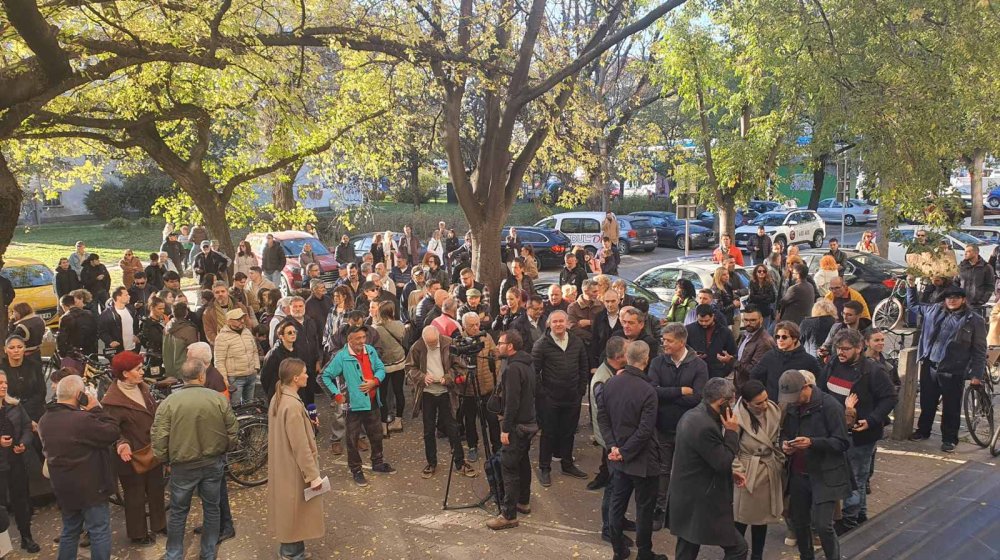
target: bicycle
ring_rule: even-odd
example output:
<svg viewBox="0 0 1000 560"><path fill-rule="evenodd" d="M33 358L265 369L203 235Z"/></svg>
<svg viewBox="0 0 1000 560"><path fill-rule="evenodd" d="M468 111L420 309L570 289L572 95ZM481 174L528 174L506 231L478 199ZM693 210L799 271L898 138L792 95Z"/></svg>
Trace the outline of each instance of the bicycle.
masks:
<svg viewBox="0 0 1000 560"><path fill-rule="evenodd" d="M233 408L237 413L238 430L236 448L227 453L226 464L226 474L230 479L244 487L253 487L261 485L267 482L267 460L268 426L267 411L261 400L253 400Z"/></svg>
<svg viewBox="0 0 1000 560"><path fill-rule="evenodd" d="M906 293L907 283L905 277L898 277L893 288L889 295L877 304L871 314L873 326L885 329L892 329L902 320L904 320L906 309Z"/></svg>
<svg viewBox="0 0 1000 560"><path fill-rule="evenodd" d="M996 386L1000 384L1000 365L998 361L1000 357L1000 347L991 347L989 351L987 371L981 383L977 385L970 384L965 388L963 399L964 418L972 440L981 447L985 448L994 446L995 432L995 423L993 401Z"/></svg>

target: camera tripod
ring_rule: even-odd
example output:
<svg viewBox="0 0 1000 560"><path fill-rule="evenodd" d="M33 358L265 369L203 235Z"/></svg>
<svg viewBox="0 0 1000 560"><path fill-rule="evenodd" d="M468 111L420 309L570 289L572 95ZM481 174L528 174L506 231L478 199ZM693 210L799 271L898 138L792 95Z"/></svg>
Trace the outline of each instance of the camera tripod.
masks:
<svg viewBox="0 0 1000 560"><path fill-rule="evenodd" d="M460 396L460 412L466 398L476 399L477 413L484 449L483 461L484 469L484 474L487 478L490 490L488 494L477 502L461 505L453 505L449 506L448 501L454 468L454 460L450 461L449 469L443 504L443 510L454 510L476 508L486 509L486 505L492 498L499 511L501 510L502 490L501 472L494 472L491 460L495 453L500 450L494 448L490 435L487 409L481 394L477 374L476 356L472 356L472 365L466 364L466 383L472 383L474 396ZM496 379L494 374L494 384Z"/></svg>

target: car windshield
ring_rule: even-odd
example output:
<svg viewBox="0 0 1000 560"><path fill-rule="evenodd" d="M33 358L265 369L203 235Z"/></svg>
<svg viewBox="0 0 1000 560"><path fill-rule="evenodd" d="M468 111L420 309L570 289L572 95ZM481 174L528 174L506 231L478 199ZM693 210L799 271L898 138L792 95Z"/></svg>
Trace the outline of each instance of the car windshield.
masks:
<svg viewBox="0 0 1000 560"><path fill-rule="evenodd" d="M752 225L775 226L779 226L783 224L786 216L784 213L766 213L760 215L751 222Z"/></svg>
<svg viewBox="0 0 1000 560"><path fill-rule="evenodd" d="M319 255L326 255L330 254L326 247L317 238L296 238L284 240L280 242L287 256L297 257L302 251L304 244L309 243L314 254Z"/></svg>
<svg viewBox="0 0 1000 560"><path fill-rule="evenodd" d="M53 274L46 266L39 264L26 264L28 265L7 267L0 270L0 274L9 280L15 290L19 289L46 286L51 286L53 282Z"/></svg>
<svg viewBox="0 0 1000 560"><path fill-rule="evenodd" d="M959 231L952 231L947 234L955 239L960 242L967 245L981 245L982 241L966 233Z"/></svg>
<svg viewBox="0 0 1000 560"><path fill-rule="evenodd" d="M650 303L661 301L660 298L651 292L639 286L631 281L625 280L626 284L626 293L633 297L641 297ZM612 277L613 281L618 278Z"/></svg>
<svg viewBox="0 0 1000 560"><path fill-rule="evenodd" d="M899 271L900 265L888 260L874 255L866 254L854 256L851 260L866 268L889 275L896 275Z"/></svg>
<svg viewBox="0 0 1000 560"><path fill-rule="evenodd" d="M643 229L647 229L652 227L648 219L633 219L629 220L630 224L631 224L631 228L636 230Z"/></svg>

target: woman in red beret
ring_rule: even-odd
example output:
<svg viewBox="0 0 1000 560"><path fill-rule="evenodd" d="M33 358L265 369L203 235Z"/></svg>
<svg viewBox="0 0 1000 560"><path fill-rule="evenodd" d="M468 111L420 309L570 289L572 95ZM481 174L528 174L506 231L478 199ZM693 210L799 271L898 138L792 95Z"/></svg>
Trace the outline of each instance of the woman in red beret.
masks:
<svg viewBox="0 0 1000 560"><path fill-rule="evenodd" d="M123 490L127 534L133 544L148 545L155 543L155 533L165 533L166 525L163 466L153 457L150 432L157 406L143 377L143 357L135 352L125 351L117 354L112 360L111 367L116 381L109 387L102 401L105 411L116 420L121 432L121 438L116 445L118 474ZM148 525L146 519L147 503L149 512Z"/></svg>

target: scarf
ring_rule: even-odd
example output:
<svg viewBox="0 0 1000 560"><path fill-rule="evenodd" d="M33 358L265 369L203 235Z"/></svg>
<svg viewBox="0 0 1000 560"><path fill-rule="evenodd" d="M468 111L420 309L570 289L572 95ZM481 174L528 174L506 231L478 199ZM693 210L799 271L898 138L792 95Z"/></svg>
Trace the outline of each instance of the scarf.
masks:
<svg viewBox="0 0 1000 560"><path fill-rule="evenodd" d="M142 408L146 409L146 404L138 385L134 385L120 380L117 381L117 385L124 395L141 406Z"/></svg>

